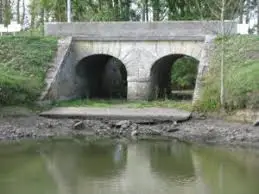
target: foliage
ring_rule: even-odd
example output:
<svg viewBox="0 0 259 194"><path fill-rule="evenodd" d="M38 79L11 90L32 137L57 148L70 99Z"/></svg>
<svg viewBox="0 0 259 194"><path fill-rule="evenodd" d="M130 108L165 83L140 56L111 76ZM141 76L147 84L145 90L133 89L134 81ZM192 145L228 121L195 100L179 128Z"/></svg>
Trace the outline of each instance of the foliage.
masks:
<svg viewBox="0 0 259 194"><path fill-rule="evenodd" d="M153 21L170 20L198 20L203 19L208 20L219 19L218 11L220 11L216 0L165 0L113 0L115 1L107 0L98 1L88 0L72 0L72 20L75 21L147 21L155 20ZM34 26L37 16L39 21L47 21L51 20L56 21L66 21L66 1L60 0L31 0L29 9L32 14L32 20L31 22ZM231 0L225 12L225 19L232 19L234 13L238 13L241 8L245 9L245 3L241 0ZM41 13L43 9L44 14Z"/></svg>
<svg viewBox="0 0 259 194"><path fill-rule="evenodd" d="M199 62L195 59L187 56L177 60L173 65L172 68L172 72L171 77L173 89L178 89L176 90L185 89L192 89L195 87L195 83L197 75L198 65Z"/></svg>
<svg viewBox="0 0 259 194"><path fill-rule="evenodd" d="M48 64L52 59L57 47L57 40L54 38L44 37L7 37L4 36L0 38L0 105L9 105L34 102L40 94L41 90L44 86L44 80L46 71L48 67Z"/></svg>
<svg viewBox="0 0 259 194"><path fill-rule="evenodd" d="M225 63L224 73L225 77L225 102L224 107L229 111L237 109L250 108L259 108L259 78L258 74L259 70L259 47L258 49L259 41L259 36L233 36L231 37L225 37L225 53L226 53L224 57ZM217 110L220 106L219 96L220 90L220 75L219 77L220 69L220 59L219 54L221 47L219 46L220 42L220 37L215 42L215 48L214 53L211 59L210 69L204 80L204 89L201 101L197 103L197 108L204 111Z"/></svg>

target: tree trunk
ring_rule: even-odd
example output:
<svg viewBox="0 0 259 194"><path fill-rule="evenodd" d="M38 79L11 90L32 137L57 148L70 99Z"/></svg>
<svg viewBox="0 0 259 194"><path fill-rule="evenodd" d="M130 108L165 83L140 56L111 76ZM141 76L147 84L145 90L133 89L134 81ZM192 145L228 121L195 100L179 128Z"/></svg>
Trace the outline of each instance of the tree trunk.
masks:
<svg viewBox="0 0 259 194"><path fill-rule="evenodd" d="M0 0L0 24L4 23L3 22L3 0Z"/></svg>
<svg viewBox="0 0 259 194"><path fill-rule="evenodd" d="M9 0L5 0L4 5L4 9L3 13L4 19L3 17L3 22L6 28L8 25L9 25L12 18L11 5Z"/></svg>
<svg viewBox="0 0 259 194"><path fill-rule="evenodd" d="M149 13L148 4L148 0L145 0L145 9L146 21L149 21Z"/></svg>
<svg viewBox="0 0 259 194"><path fill-rule="evenodd" d="M145 15L146 17L145 10L145 3L143 1L142 6L142 11L141 9L142 13L142 21L144 22L146 20Z"/></svg>
<svg viewBox="0 0 259 194"><path fill-rule="evenodd" d="M250 20L250 9L251 1L249 0L247 0L247 4L246 13L246 24L248 24Z"/></svg>
<svg viewBox="0 0 259 194"><path fill-rule="evenodd" d="M244 20L244 5L245 1L243 0L242 1L240 7L239 19L239 23L242 24Z"/></svg>
<svg viewBox="0 0 259 194"><path fill-rule="evenodd" d="M125 20L128 21L130 20L130 12L131 0L126 0L125 5Z"/></svg>
<svg viewBox="0 0 259 194"><path fill-rule="evenodd" d="M221 15L221 31L222 35L221 44L221 75L220 92L220 102L223 109L224 106L224 93L225 95L224 88L224 37L225 35L224 20L225 4L225 0L222 0Z"/></svg>
<svg viewBox="0 0 259 194"><path fill-rule="evenodd" d="M153 16L153 21L159 21L160 19L160 0L153 0L152 2Z"/></svg>
<svg viewBox="0 0 259 194"><path fill-rule="evenodd" d="M257 0L257 33L259 36L259 0Z"/></svg>
<svg viewBox="0 0 259 194"><path fill-rule="evenodd" d="M173 16L175 7L174 6L172 1L168 0L167 0L168 12L168 20L173 20Z"/></svg>
<svg viewBox="0 0 259 194"><path fill-rule="evenodd" d="M119 5L119 1L118 0L114 0L114 9L115 19L117 22L120 18Z"/></svg>
<svg viewBox="0 0 259 194"><path fill-rule="evenodd" d="M17 13L16 12L17 16L17 23L20 24L20 0L17 0L17 3L16 7L17 5L16 9Z"/></svg>
<svg viewBox="0 0 259 194"><path fill-rule="evenodd" d="M22 3L22 13L21 24L24 25L25 21L25 0L23 0Z"/></svg>

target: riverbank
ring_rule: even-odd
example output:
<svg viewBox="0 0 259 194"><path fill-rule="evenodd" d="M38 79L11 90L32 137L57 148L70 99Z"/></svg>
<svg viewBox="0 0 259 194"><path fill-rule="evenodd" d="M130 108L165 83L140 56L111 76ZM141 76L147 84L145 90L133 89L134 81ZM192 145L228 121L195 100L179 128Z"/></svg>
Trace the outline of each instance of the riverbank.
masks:
<svg viewBox="0 0 259 194"><path fill-rule="evenodd" d="M135 121L125 120L121 121L111 120L89 120L67 119L53 119L40 117L34 113L29 113L25 115L19 115L5 116L0 118L0 138L2 141L11 140L32 139L36 140L54 138L67 138L80 136L85 138L89 137L100 138L125 138L129 139L156 138L174 139L191 143L231 146L246 146L259 147L259 127L254 127L250 124L245 124L229 122L214 118L207 118L195 115L188 121L180 123L176 123L168 121L161 122L141 121Z"/></svg>
<svg viewBox="0 0 259 194"><path fill-rule="evenodd" d="M0 106L6 106L31 104L37 100L40 96L45 85L45 81L46 73L49 68L49 65L53 58L56 53L57 47L57 39L52 37L42 37L2 36L0 39Z"/></svg>

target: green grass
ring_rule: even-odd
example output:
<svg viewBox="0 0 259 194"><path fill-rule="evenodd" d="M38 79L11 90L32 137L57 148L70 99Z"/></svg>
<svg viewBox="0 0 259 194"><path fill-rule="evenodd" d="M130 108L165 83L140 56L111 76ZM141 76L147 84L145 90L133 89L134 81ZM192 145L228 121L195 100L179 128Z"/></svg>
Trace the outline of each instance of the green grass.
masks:
<svg viewBox="0 0 259 194"><path fill-rule="evenodd" d="M174 101L170 100L160 101L132 101L112 100L72 100L70 101L64 101L55 103L54 106L59 107L101 107L106 108L120 106L118 107L133 108L143 108L152 107L171 108L175 108L190 111L192 110L192 105L191 101Z"/></svg>
<svg viewBox="0 0 259 194"><path fill-rule="evenodd" d="M224 106L225 110L230 111L247 108L252 109L259 109L259 36L247 35L237 35L239 36L225 37L224 75L225 81L224 89L225 87L225 102ZM195 106L198 110L203 111L215 111L221 109L220 100L220 60L221 54L220 37L216 41L216 46L211 59L209 72L206 76L203 82L204 88L202 98Z"/></svg>
<svg viewBox="0 0 259 194"><path fill-rule="evenodd" d="M47 37L14 36L2 36L0 39L0 105L8 105L29 104L35 101L39 96L44 86L44 81L47 70L50 62L55 54L57 47L57 38Z"/></svg>

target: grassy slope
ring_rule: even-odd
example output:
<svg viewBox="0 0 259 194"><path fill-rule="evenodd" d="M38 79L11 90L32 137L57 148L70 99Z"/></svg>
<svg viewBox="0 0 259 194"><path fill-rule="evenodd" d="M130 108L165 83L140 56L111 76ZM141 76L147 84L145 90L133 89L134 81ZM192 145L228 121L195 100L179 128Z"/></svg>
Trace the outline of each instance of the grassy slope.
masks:
<svg viewBox="0 0 259 194"><path fill-rule="evenodd" d="M40 94L42 89L44 86L44 80L46 72L48 68L49 63L52 59L55 54L57 47L57 41L55 38L45 37L23 37L19 36L15 37L8 36L0 37L0 105L9 105L26 104L35 101Z"/></svg>
<svg viewBox="0 0 259 194"><path fill-rule="evenodd" d="M227 110L231 110L247 108L258 109L259 107L259 36L253 36L249 35L247 36L238 36L230 37L226 38L225 45L224 70L225 84L225 107ZM212 57L211 63L210 70L204 81L205 89L204 87L203 95L201 101L197 105L197 109L204 111L214 111L220 108L220 62L221 52L220 39L216 39L216 49Z"/></svg>

